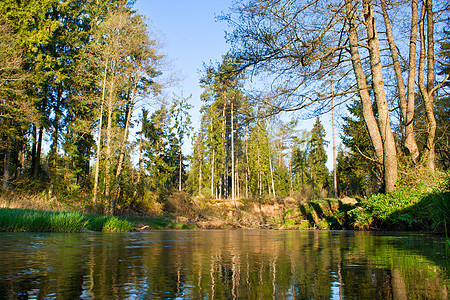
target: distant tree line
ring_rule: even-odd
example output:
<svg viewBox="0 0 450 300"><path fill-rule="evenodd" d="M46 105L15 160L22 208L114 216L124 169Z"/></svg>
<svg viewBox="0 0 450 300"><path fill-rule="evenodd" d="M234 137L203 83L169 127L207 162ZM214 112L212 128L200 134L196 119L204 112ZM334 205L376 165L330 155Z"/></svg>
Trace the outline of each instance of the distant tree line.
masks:
<svg viewBox="0 0 450 300"><path fill-rule="evenodd" d="M221 199L254 198L306 196L310 197L327 196L330 185L328 171L325 165L327 161L325 131L318 117L311 132L297 129L297 121L284 122L278 119L260 118L260 113L252 106L243 88L245 80L244 73L240 72L241 62L228 53L218 65L205 66L204 73L201 84L204 89L202 96L205 105L201 108L202 115L200 129L195 135L188 185L192 194L211 198Z"/></svg>

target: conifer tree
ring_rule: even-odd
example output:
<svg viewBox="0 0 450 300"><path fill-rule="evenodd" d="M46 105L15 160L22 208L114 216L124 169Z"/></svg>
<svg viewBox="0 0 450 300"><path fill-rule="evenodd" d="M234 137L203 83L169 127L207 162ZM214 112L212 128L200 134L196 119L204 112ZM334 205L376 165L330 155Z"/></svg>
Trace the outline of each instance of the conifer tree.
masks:
<svg viewBox="0 0 450 300"><path fill-rule="evenodd" d="M325 131L318 116L314 125L311 131L311 137L309 141L309 147L310 151L308 157L310 166L311 174L311 179L313 186L314 191L316 195L320 195L322 191L326 186L328 182L328 171L326 165L327 159L327 155L325 149L328 143L325 139Z"/></svg>

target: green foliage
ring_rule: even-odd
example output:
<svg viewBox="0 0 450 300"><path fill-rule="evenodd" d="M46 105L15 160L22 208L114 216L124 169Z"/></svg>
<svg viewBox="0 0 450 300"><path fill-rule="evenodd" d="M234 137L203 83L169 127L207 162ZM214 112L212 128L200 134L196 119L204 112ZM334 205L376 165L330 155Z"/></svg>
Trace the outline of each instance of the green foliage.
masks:
<svg viewBox="0 0 450 300"><path fill-rule="evenodd" d="M417 184L412 187L402 187L388 194L375 194L363 201L360 207L354 209L349 211L349 215L354 221L354 226L358 228L367 229L371 228L421 230L433 230L439 232L444 232L446 226L450 225L450 195L449 191L436 188L432 189L423 184Z"/></svg>
<svg viewBox="0 0 450 300"><path fill-rule="evenodd" d="M186 166L182 163L183 157L181 153L181 145L178 135L173 131L178 129L170 126L170 120L171 116L165 105L163 105L149 117L147 111L143 109L142 116L142 130L141 149L143 153L145 166L151 178L150 185L151 190L157 193L162 199L166 193L178 185L180 164L182 168L181 173L184 177Z"/></svg>

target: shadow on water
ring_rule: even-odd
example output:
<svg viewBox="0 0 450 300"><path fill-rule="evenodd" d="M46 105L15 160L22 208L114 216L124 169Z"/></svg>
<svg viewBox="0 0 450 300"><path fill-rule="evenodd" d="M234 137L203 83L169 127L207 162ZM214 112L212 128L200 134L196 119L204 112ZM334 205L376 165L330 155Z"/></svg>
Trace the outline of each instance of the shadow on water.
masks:
<svg viewBox="0 0 450 300"><path fill-rule="evenodd" d="M95 298L99 299L126 298L153 299L157 298L216 299L264 299L268 298L321 299L406 299L410 298L447 299L449 288L449 271L440 240L433 237L420 234L379 234L367 232L339 231L280 231L258 230L176 231L161 230L141 233L113 234L32 234L0 233L0 298L56 298L60 299Z"/></svg>

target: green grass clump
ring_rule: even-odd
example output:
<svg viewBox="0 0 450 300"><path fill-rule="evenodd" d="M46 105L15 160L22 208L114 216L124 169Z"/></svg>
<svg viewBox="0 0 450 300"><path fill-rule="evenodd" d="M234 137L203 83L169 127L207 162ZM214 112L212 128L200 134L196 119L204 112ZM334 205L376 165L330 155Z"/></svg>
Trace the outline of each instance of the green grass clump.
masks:
<svg viewBox="0 0 450 300"><path fill-rule="evenodd" d="M90 215L86 215L74 212L51 212L30 210L18 209L0 209L0 231L13 232L44 232L67 233L84 232L88 230L107 232L127 232L135 230L135 226L132 222L112 216Z"/></svg>
<svg viewBox="0 0 450 300"><path fill-rule="evenodd" d="M25 232L58 232L62 233L81 232L85 229L87 222L86 218L82 214L69 212L51 212L27 210L15 209L0 209L0 231Z"/></svg>
<svg viewBox="0 0 450 300"><path fill-rule="evenodd" d="M135 226L132 222L117 217L108 215L109 216L103 215L87 215L88 222L87 229L92 231L113 232L127 232L135 230Z"/></svg>

